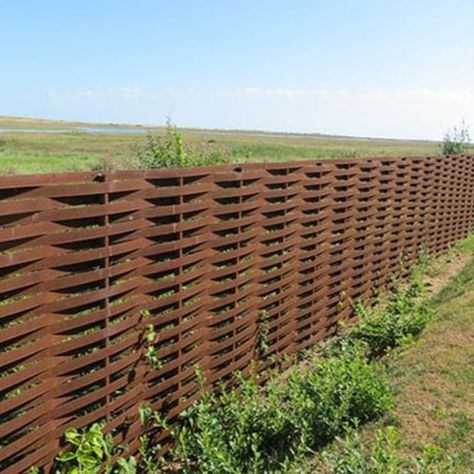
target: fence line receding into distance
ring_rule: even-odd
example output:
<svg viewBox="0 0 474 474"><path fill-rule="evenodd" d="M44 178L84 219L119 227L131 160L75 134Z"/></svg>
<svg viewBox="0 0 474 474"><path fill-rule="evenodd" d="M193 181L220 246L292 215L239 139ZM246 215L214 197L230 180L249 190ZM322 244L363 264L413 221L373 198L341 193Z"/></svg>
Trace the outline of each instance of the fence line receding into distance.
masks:
<svg viewBox="0 0 474 474"><path fill-rule="evenodd" d="M49 472L67 426L81 427L103 419L114 435L114 444L127 443L135 453L142 428L138 420L138 406L146 401L173 417L197 398L195 365L200 364L210 385L231 375L234 370L248 370L253 359L260 370L334 333L338 320L351 318L351 299L371 299L376 288L387 286L402 264L409 265L421 250L436 254L467 235L474 225L474 156L403 158L292 162L173 170L131 171L0 177L0 472L17 474L36 464ZM148 324L155 325L158 364L154 370L144 355Z"/></svg>

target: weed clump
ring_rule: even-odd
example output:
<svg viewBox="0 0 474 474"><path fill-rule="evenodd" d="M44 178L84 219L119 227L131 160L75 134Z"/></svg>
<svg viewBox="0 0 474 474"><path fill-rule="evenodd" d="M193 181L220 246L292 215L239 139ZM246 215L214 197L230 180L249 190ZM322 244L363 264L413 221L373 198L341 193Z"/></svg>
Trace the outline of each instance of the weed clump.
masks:
<svg viewBox="0 0 474 474"><path fill-rule="evenodd" d="M421 333L431 318L433 310L430 304L423 296L425 292L425 286L422 280L413 275L407 286L398 286L389 296L386 304L380 304L373 308L369 308L358 302L354 306L358 320L351 333L351 338L367 343L371 356L380 356L393 348L410 342Z"/></svg>

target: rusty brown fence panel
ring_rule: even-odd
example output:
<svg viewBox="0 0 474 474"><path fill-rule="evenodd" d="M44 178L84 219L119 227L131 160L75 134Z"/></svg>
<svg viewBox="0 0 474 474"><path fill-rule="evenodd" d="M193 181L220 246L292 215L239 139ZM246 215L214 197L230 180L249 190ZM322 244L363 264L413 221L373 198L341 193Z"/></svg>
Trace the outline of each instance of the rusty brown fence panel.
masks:
<svg viewBox="0 0 474 474"><path fill-rule="evenodd" d="M146 401L173 418L199 396L195 367L200 364L209 385L229 379L236 369L247 373L254 363L260 371L336 332L338 320L352 318L351 301L359 298L371 302L379 289L391 286L393 276L414 262L421 252L438 253L468 234L474 226L474 156L392 158L252 164L192 169L62 174L0 177L0 472L18 474L34 465L50 471L61 445L64 428L85 426L104 419L116 445L127 442L130 452L136 452L143 429L138 420L138 406ZM150 324L154 327L157 360L153 367L145 355Z"/></svg>

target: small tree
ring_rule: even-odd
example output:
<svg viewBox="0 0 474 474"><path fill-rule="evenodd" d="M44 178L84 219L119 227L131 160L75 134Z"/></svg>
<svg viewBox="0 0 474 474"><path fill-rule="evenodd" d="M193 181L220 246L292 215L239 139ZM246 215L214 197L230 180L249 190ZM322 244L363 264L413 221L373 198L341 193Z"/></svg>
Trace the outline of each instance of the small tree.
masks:
<svg viewBox="0 0 474 474"><path fill-rule="evenodd" d="M137 154L138 166L145 169L166 168L175 168L205 166L215 164L224 163L228 161L228 155L227 150L209 146L193 146L186 144L182 135L177 128L171 122L168 117L166 130L164 135L154 136L150 135L146 144Z"/></svg>
<svg viewBox="0 0 474 474"><path fill-rule="evenodd" d="M470 138L469 131L464 121L462 121L460 128L454 127L452 134L449 130L445 135L445 136L441 145L441 151L443 155L448 155L459 154L467 151L470 142Z"/></svg>

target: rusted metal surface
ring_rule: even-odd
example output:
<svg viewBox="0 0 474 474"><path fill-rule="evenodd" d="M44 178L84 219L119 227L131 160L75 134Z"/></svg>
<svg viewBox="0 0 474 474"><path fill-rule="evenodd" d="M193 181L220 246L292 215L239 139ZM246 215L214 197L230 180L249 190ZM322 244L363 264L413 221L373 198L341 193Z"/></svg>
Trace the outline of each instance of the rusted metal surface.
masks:
<svg viewBox="0 0 474 474"><path fill-rule="evenodd" d="M140 428L137 406L146 401L172 418L196 398L195 364L202 366L209 384L228 378L234 370L248 371L252 360L260 370L336 332L337 320L351 318L350 300L361 298L369 301L377 288L388 286L402 263L407 267L421 251L437 253L468 234L474 223L474 156L402 158L274 163L189 169L0 177L0 470L6 474L17 474L34 465L50 470L66 426L80 427L105 418L117 444L128 442L131 452L137 451ZM154 371L144 356L146 326L153 323L158 334L155 344L162 367ZM146 308L151 316L140 315Z"/></svg>

